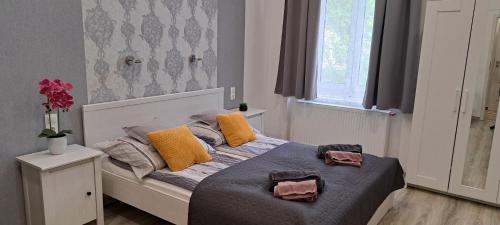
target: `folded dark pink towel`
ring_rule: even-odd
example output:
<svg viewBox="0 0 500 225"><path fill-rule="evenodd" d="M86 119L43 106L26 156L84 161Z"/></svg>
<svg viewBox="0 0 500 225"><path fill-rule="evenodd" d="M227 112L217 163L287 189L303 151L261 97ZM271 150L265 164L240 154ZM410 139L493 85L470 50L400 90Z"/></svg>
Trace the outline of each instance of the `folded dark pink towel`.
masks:
<svg viewBox="0 0 500 225"><path fill-rule="evenodd" d="M317 187L316 180L311 180L302 181L298 182L290 181L279 182L274 188L274 196L277 197L288 200L303 201L309 201L307 202L313 201L317 199Z"/></svg>
<svg viewBox="0 0 500 225"><path fill-rule="evenodd" d="M283 196L293 194L301 194L312 193L317 192L317 189L316 180L305 180L307 181L302 181L298 182L290 181L279 182L277 186L274 187L274 195L277 196Z"/></svg>
<svg viewBox="0 0 500 225"><path fill-rule="evenodd" d="M327 151L325 154L325 164L330 165L345 165L352 166L361 167L362 160L362 156L360 153L356 153L340 151Z"/></svg>

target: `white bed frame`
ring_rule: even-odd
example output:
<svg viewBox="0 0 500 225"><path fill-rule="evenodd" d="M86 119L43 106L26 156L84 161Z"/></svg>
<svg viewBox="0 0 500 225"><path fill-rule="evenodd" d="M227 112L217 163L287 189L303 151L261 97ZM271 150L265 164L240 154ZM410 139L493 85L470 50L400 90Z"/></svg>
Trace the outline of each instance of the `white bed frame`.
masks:
<svg viewBox="0 0 500 225"><path fill-rule="evenodd" d="M124 135L121 127L157 120L167 120L174 123L181 124L190 122L190 115L213 109L223 109L224 93L224 88L213 89L134 99L83 106L83 117L85 145L90 147L99 142L113 139ZM183 225L187 224L188 218L189 201L191 192L173 185L166 184L167 188L161 189L144 185L137 180L128 178L103 169L102 174L103 193L109 196L175 224ZM377 210L370 220L369 225L376 225L393 205L393 194L391 194Z"/></svg>

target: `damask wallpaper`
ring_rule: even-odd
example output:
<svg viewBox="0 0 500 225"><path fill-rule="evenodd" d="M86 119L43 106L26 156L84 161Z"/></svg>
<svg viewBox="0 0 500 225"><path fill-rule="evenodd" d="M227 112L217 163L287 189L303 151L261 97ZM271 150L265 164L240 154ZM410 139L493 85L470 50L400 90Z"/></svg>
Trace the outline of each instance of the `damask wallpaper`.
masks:
<svg viewBox="0 0 500 225"><path fill-rule="evenodd" d="M84 41L86 60L88 97L89 103L96 103L181 92L212 88L217 87L217 0L82 0L83 22L85 36ZM129 66L124 61L127 56L132 56L143 61ZM193 63L189 63L189 57L194 54L203 60Z"/></svg>

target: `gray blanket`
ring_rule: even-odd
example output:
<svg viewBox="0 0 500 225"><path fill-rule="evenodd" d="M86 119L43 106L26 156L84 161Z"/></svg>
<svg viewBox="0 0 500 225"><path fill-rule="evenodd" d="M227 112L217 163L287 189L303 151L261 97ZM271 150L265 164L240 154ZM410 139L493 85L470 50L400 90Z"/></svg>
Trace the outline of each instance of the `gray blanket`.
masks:
<svg viewBox="0 0 500 225"><path fill-rule="evenodd" d="M204 179L195 189L190 199L189 212L189 225L196 225L293 225L362 225L368 222L378 207L390 193L404 186L403 172L397 159L387 158L381 158L367 154L363 154L363 164L361 168L345 166L328 166L316 157L316 147L294 143L287 143L261 155L232 166ZM270 183L268 173L273 170L319 170L326 183L324 191L314 203L293 202L275 198L269 190Z"/></svg>

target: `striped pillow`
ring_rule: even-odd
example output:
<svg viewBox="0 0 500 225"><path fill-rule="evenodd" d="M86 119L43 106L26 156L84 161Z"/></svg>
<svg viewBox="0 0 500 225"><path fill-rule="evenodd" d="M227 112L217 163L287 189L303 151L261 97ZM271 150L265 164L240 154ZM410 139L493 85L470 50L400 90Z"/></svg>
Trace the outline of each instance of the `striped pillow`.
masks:
<svg viewBox="0 0 500 225"><path fill-rule="evenodd" d="M189 127L192 133L197 137L209 144L215 147L226 143L224 136L220 131L213 128L209 125L205 124L201 122L195 122L197 123L190 124Z"/></svg>

